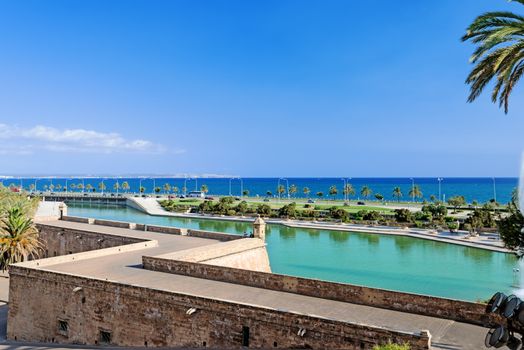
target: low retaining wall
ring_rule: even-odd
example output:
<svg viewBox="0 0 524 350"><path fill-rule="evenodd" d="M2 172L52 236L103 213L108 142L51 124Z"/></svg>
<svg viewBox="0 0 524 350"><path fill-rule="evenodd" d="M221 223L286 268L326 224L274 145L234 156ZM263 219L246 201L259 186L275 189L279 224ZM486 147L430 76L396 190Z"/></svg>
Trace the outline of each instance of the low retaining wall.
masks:
<svg viewBox="0 0 524 350"><path fill-rule="evenodd" d="M287 292L309 296L406 312L448 319L480 325L487 325L493 323L493 318L484 313L485 305L476 303L386 290L298 277L261 272L251 271L235 268L209 265L195 262L167 259L160 257L143 256L143 265L145 269L197 277L267 289Z"/></svg>
<svg viewBox="0 0 524 350"><path fill-rule="evenodd" d="M172 253L164 254L156 257L162 259L214 265L254 271L271 272L270 265L265 242L256 238L244 238L246 239L222 242L216 244L179 251Z"/></svg>
<svg viewBox="0 0 524 350"><path fill-rule="evenodd" d="M165 291L121 284L116 282L95 279L25 267L23 263L11 266L7 337L11 340L22 341L95 345L116 345L128 347L180 347L243 348L247 341L251 348L274 348L348 349L353 350L372 349L374 345L390 342L410 344L412 350L430 349L430 339L427 332L402 332L381 328L343 322L289 312ZM194 307L194 313L188 315L187 311ZM101 344L100 339L109 340ZM304 329L302 336L297 333ZM58 327L65 323L68 327Z"/></svg>
<svg viewBox="0 0 524 350"><path fill-rule="evenodd" d="M64 216L62 220L81 223L93 224L112 227L131 229L135 230L178 235L185 235L202 238L219 240L222 241L229 241L243 238L243 236L239 235L200 230L179 228L175 227L164 226L144 224L140 224L118 221L97 219L69 216Z"/></svg>
<svg viewBox="0 0 524 350"><path fill-rule="evenodd" d="M143 242L146 240L131 237L112 235L83 230L57 227L51 224L37 223L36 226L39 232L39 236L44 245L45 249L44 253L40 257L42 258L72 254L101 249Z"/></svg>

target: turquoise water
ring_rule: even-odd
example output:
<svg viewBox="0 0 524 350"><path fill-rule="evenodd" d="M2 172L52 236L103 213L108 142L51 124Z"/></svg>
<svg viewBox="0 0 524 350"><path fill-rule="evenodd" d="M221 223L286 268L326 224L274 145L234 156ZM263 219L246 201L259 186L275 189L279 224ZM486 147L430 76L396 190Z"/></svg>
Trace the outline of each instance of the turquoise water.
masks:
<svg viewBox="0 0 524 350"><path fill-rule="evenodd" d="M291 228L280 225L268 225L267 234L267 247L273 272L278 273L408 292L474 301L488 299L495 291L513 292L520 287L520 275L515 275L513 268L524 270L514 255L500 253L419 239L404 237L299 228ZM150 216L130 208L69 204L69 215L190 228L238 234L251 231L251 224L219 220L195 219Z"/></svg>

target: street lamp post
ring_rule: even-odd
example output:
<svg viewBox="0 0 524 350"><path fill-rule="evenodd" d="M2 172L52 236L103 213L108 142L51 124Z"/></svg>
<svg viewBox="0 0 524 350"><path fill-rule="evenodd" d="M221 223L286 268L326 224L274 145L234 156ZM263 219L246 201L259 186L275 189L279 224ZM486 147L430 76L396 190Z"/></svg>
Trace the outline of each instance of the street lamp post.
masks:
<svg viewBox="0 0 524 350"><path fill-rule="evenodd" d="M35 178L34 183L34 191L32 192L36 192L37 190L37 183L40 179Z"/></svg>
<svg viewBox="0 0 524 350"><path fill-rule="evenodd" d="M443 179L444 178L439 178L441 177L437 178L437 179L439 186L438 184L439 188L438 186L439 196L439 201L442 201L441 194L441 183Z"/></svg>
<svg viewBox="0 0 524 350"><path fill-rule="evenodd" d="M496 189L496 184L495 177L492 177L493 185L493 192L495 204L497 202Z"/></svg>
<svg viewBox="0 0 524 350"><path fill-rule="evenodd" d="M343 188L344 202L347 202L347 190L346 192L347 184L348 180L345 178L340 179L343 181L344 186Z"/></svg>
<svg viewBox="0 0 524 350"><path fill-rule="evenodd" d="M234 177L229 179L229 196L232 196L232 180L239 180L240 182L240 186L241 188L240 193L240 197L244 196L243 195L243 182L242 178L238 177Z"/></svg>

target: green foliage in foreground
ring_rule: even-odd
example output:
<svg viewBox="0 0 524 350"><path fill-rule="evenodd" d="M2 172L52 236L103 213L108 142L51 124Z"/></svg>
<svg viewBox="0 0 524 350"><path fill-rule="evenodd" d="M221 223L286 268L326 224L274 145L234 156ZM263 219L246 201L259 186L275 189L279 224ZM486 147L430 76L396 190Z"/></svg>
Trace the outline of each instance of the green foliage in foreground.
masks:
<svg viewBox="0 0 524 350"><path fill-rule="evenodd" d="M518 200L518 195L516 191L513 194L512 201L508 205L508 209L509 215L499 220L498 224L500 236L504 243L507 248L514 249L524 249L524 233L521 231L524 227L524 218L522 214L519 209Z"/></svg>
<svg viewBox="0 0 524 350"><path fill-rule="evenodd" d="M410 348L409 344L398 345L398 344L389 343L385 345L378 345L374 347L373 346L373 350L410 350Z"/></svg>
<svg viewBox="0 0 524 350"><path fill-rule="evenodd" d="M0 268L5 271L11 264L37 257L41 249L41 244L38 237L38 232L32 220L37 207L39 199L35 198L29 200L24 193L16 193L12 192L0 186Z"/></svg>
<svg viewBox="0 0 524 350"><path fill-rule="evenodd" d="M523 48L524 44L524 16L508 11L493 11L478 16L467 29L466 34L462 37L462 41L469 41L477 46L469 61L475 65L465 82L470 85L470 94L467 102L473 102L492 81L494 82L491 97L492 102L504 108L505 113L508 113L509 97L524 72ZM524 0L514 0L524 5Z"/></svg>

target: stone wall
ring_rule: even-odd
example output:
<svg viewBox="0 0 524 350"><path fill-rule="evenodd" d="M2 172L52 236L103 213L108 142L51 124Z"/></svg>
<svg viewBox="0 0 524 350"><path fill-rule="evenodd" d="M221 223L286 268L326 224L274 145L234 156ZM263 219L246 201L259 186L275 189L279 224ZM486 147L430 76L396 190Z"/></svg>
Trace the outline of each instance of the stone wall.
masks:
<svg viewBox="0 0 524 350"><path fill-rule="evenodd" d="M271 272L270 265L265 242L259 239L253 238L246 238L244 239L218 243L216 244L179 251L158 256L157 257L161 259L207 264L218 266L229 267L254 271L267 272Z"/></svg>
<svg viewBox="0 0 524 350"><path fill-rule="evenodd" d="M291 276L245 270L223 266L216 266L189 261L169 259L163 256L155 257L143 256L143 265L145 269L197 277L267 289L287 292L363 305L443 318L480 325L487 325L493 323L493 317L485 314L485 305L481 304L421 295L379 289Z"/></svg>
<svg viewBox="0 0 524 350"><path fill-rule="evenodd" d="M185 235L202 238L210 239L214 239L222 241L229 241L243 238L243 236L239 235L199 230L156 225L142 224L138 224L118 221L97 219L92 219L70 216L65 216L62 220L67 221L94 224L105 226L123 228L127 228L137 230L179 235Z"/></svg>
<svg viewBox="0 0 524 350"><path fill-rule="evenodd" d="M104 345L102 340L108 340L110 344L124 346L171 347L202 347L241 348L248 341L249 347L258 348L368 349L379 343L393 342L400 343L411 343L411 350L428 349L430 341L426 332L418 333L399 332L356 324L352 324L276 310L215 300L134 286L35 269L25 267L21 264L11 267L10 294L7 336L10 340L66 343L71 344ZM306 330L303 336L298 335L300 329ZM196 310L188 316L187 311L192 308Z"/></svg>
<svg viewBox="0 0 524 350"><path fill-rule="evenodd" d="M119 246L136 243L143 242L143 239L99 233L88 231L67 228L67 229L41 223L37 223L36 225L39 232L39 236L45 247L45 251L39 256L42 258L58 256L106 248Z"/></svg>

